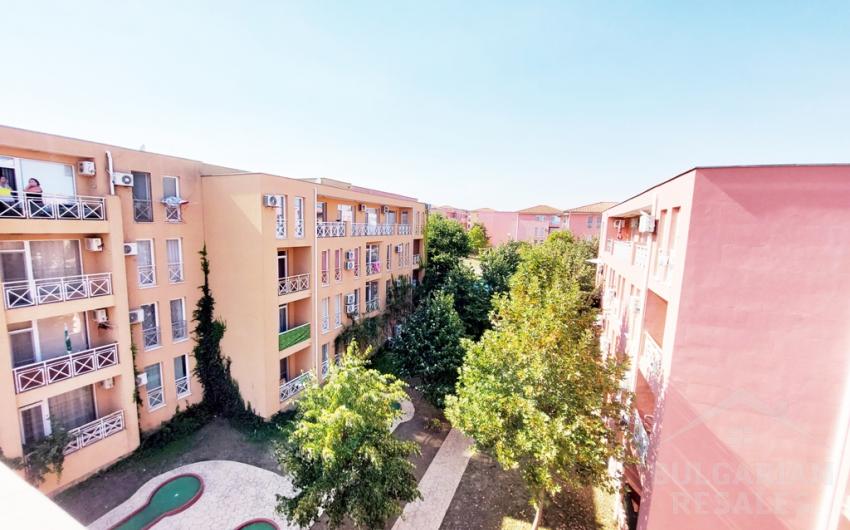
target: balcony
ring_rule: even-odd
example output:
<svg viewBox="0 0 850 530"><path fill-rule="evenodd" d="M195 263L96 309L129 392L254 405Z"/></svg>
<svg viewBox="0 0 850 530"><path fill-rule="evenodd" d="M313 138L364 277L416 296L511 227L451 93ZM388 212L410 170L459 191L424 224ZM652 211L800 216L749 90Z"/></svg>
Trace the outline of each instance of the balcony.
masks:
<svg viewBox="0 0 850 530"><path fill-rule="evenodd" d="M639 244L635 246L634 263L637 266L641 269L646 269L648 265L649 261L649 246L644 244Z"/></svg>
<svg viewBox="0 0 850 530"><path fill-rule="evenodd" d="M317 233L317 237L321 238L332 237L346 237L345 222L317 222L316 229Z"/></svg>
<svg viewBox="0 0 850 530"><path fill-rule="evenodd" d="M112 435L124 430L125 426L123 409L115 412L108 414L89 423L68 431L69 441L63 452L67 455L106 438Z"/></svg>
<svg viewBox="0 0 850 530"><path fill-rule="evenodd" d="M279 278L278 291L278 295L281 296L307 290L310 288L309 273L308 273Z"/></svg>
<svg viewBox="0 0 850 530"><path fill-rule="evenodd" d="M161 343L160 327L153 327L142 329L143 345L144 349L147 350L153 349L159 347Z"/></svg>
<svg viewBox="0 0 850 530"><path fill-rule="evenodd" d="M176 342L184 340L188 338L188 325L186 320L181 320L177 321L173 321L171 324L172 334L172 340Z"/></svg>
<svg viewBox="0 0 850 530"><path fill-rule="evenodd" d="M377 299L367 300L366 299L365 308L366 313L371 313L369 312L377 311L379 308L379 300L376 298Z"/></svg>
<svg viewBox="0 0 850 530"><path fill-rule="evenodd" d="M16 394L20 393L116 365L118 361L117 343L111 344L82 351L44 361L33 363L18 367L13 369Z"/></svg>
<svg viewBox="0 0 850 530"><path fill-rule="evenodd" d="M153 210L152 201L140 199L133 199L133 214L135 222L153 222Z"/></svg>
<svg viewBox="0 0 850 530"><path fill-rule="evenodd" d="M411 233L411 226L408 224L401 224L397 225L397 234L400 235L410 235Z"/></svg>
<svg viewBox="0 0 850 530"><path fill-rule="evenodd" d="M650 439L645 427L643 421L638 412L634 409L631 421L632 425L632 445L636 456L640 461L641 465L645 467L650 443Z"/></svg>
<svg viewBox="0 0 850 530"><path fill-rule="evenodd" d="M395 234L396 225L388 224L353 223L351 233L352 236L390 236Z"/></svg>
<svg viewBox="0 0 850 530"><path fill-rule="evenodd" d="M90 274L46 279L26 280L7 282L3 284L4 301L7 309L17 308L112 295L111 273Z"/></svg>
<svg viewBox="0 0 850 530"><path fill-rule="evenodd" d="M639 369L646 380L652 392L656 397L660 396L663 385L663 353L661 348L649 334L650 333L644 332L644 348L639 358L638 365Z"/></svg>
<svg viewBox="0 0 850 530"><path fill-rule="evenodd" d="M181 263L169 263L168 266L169 283L181 283L184 281L183 264Z"/></svg>
<svg viewBox="0 0 850 530"><path fill-rule="evenodd" d="M100 197L45 194L25 197L23 193L13 191L10 196L0 200L0 218L29 219L80 220L106 220L104 198Z"/></svg>
<svg viewBox="0 0 850 530"><path fill-rule="evenodd" d="M632 241L614 241L612 248L612 253L614 257L625 262L630 262L631 258L632 246Z"/></svg>
<svg viewBox="0 0 850 530"><path fill-rule="evenodd" d="M379 274L381 271L381 265L380 261L375 261L371 262L366 262L366 274L369 275Z"/></svg>
<svg viewBox="0 0 850 530"><path fill-rule="evenodd" d="M185 397L191 394L190 387L189 377L187 376L175 380L177 398L180 399Z"/></svg>
<svg viewBox="0 0 850 530"><path fill-rule="evenodd" d="M154 265L138 265L137 267L138 283L139 288L152 287L156 285L156 275Z"/></svg>
<svg viewBox="0 0 850 530"><path fill-rule="evenodd" d="M292 328L279 334L278 340L279 344L279 352L300 343L309 340L310 336L310 323L306 323Z"/></svg>
<svg viewBox="0 0 850 530"><path fill-rule="evenodd" d="M303 373L296 377L288 381L281 381L279 392L279 396L280 402L284 402L294 397L303 391L312 378L312 371L308 371Z"/></svg>
<svg viewBox="0 0 850 530"><path fill-rule="evenodd" d="M417 268L420 267L421 262L421 258L420 254L414 254L412 257L413 268Z"/></svg>

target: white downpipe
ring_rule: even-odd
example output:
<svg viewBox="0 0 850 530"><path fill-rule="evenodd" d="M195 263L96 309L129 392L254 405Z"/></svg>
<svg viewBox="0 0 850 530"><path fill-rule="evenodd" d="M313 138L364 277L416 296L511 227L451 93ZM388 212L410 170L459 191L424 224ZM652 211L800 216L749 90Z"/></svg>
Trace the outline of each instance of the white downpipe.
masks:
<svg viewBox="0 0 850 530"><path fill-rule="evenodd" d="M113 180L113 162L111 152L107 150L105 151L107 162L107 170L109 181L110 195L115 195L115 186Z"/></svg>

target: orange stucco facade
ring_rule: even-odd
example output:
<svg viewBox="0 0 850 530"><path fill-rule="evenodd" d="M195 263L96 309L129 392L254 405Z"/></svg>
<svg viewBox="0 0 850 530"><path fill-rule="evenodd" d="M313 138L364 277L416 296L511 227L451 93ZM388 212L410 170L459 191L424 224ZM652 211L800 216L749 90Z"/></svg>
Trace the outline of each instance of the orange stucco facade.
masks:
<svg viewBox="0 0 850 530"><path fill-rule="evenodd" d="M130 453L138 446L141 433L156 429L176 411L201 400L203 391L193 374L191 318L203 279L198 252L207 245L217 315L228 323L222 346L245 400L264 418L292 405L308 373L321 380L323 360L334 358L333 340L345 324L375 307L384 308L386 280L401 275L416 279L421 273L418 257L424 253L425 205L414 199L328 180L300 180L209 165L202 162L0 126L0 290L4 296L0 322L0 446L7 457L23 456L28 445L49 434L58 418L71 434L62 477L48 476L43 491L61 490ZM359 247L359 269L334 270L336 251L347 252ZM336 319L335 299L357 291L360 306ZM377 245L379 265L367 269L367 246ZM375 302L365 289L371 281L378 281ZM338 212L351 208L352 216L336 224ZM40 189L24 190L32 178L39 179ZM391 246L391 267L386 267L387 246ZM317 211L317 204L325 204L325 215ZM323 315L324 299L329 299L327 315ZM323 268L323 250L329 255Z"/></svg>

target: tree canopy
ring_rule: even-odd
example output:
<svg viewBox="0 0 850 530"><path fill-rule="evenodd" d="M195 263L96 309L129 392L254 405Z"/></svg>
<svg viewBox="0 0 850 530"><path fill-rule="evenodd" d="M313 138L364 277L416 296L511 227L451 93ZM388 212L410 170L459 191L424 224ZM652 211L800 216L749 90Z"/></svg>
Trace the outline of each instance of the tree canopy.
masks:
<svg viewBox="0 0 850 530"><path fill-rule="evenodd" d="M443 282L446 274L459 263L461 259L468 256L472 249L467 232L460 223L453 220L449 220L437 214L429 217L426 227L427 261L423 283L426 292L430 292L438 288Z"/></svg>
<svg viewBox="0 0 850 530"><path fill-rule="evenodd" d="M530 245L526 243L517 241L510 241L498 246L487 250L483 254L481 260L482 279L487 285L492 293L498 293L507 292L509 288L509 280L516 271L519 265L521 258L521 251Z"/></svg>
<svg viewBox="0 0 850 530"><path fill-rule="evenodd" d="M486 283L480 278L475 273L469 266L462 263L456 266L449 271L441 288L442 292L452 295L454 302L454 306L463 324L464 335L476 341L489 326L489 314L491 307L491 292Z"/></svg>
<svg viewBox="0 0 850 530"><path fill-rule="evenodd" d="M480 223L476 223L468 230L468 236L470 241L470 245L473 251L480 254L483 251L489 246L489 236L484 225Z"/></svg>
<svg viewBox="0 0 850 530"><path fill-rule="evenodd" d="M593 322L597 313L592 304L594 270L586 261L591 255L587 246L576 242L571 235L565 233L551 237L544 243L525 252L510 287L510 294L496 297L492 329L486 331L478 343L469 343L455 394L447 398L446 414L454 425L473 438L478 449L490 454L505 468L519 468L537 509L535 524L539 523L545 498L557 492L564 484L576 487L607 484L607 465L609 457L622 455L622 449L608 419L619 417L625 406L610 398L617 393L625 367L601 357Z"/></svg>
<svg viewBox="0 0 850 530"><path fill-rule="evenodd" d="M328 380L323 386L309 385L299 403L293 429L278 446L277 456L283 469L290 473L296 493L291 499L279 494L277 510L292 523L306 528L317 521L321 513L327 514L330 528L339 527L346 518L362 528L382 528L388 519L400 513L402 504L420 498L413 465L407 458L419 451L416 443L397 440L389 430L393 421L402 415L396 404L406 399L404 383L391 376L366 367L364 359L369 354L358 355L356 343L351 343L339 366L331 366Z"/></svg>

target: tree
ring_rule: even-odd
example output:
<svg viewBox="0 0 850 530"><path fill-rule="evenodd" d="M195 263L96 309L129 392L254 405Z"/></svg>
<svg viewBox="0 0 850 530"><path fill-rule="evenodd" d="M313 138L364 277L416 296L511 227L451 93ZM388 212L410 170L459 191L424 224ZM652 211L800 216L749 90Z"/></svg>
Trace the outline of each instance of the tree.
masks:
<svg viewBox="0 0 850 530"><path fill-rule="evenodd" d="M429 400L438 406L442 406L446 395L454 391L459 369L463 361L463 349L460 344L463 333L463 325L454 307L453 296L437 291L424 300L404 325L399 336L392 344L393 351L398 357L403 371L406 375L421 378L421 390Z"/></svg>
<svg viewBox="0 0 850 530"><path fill-rule="evenodd" d="M468 230L468 235L472 249L479 254L489 246L489 237L487 233L486 228L482 223L476 223Z"/></svg>
<svg viewBox="0 0 850 530"><path fill-rule="evenodd" d="M489 313L491 309L491 292L486 283L480 279L469 266L461 263L449 271L441 288L442 292L453 295L454 306L463 324L465 336L477 340L489 326Z"/></svg>
<svg viewBox="0 0 850 530"><path fill-rule="evenodd" d="M423 286L426 292L429 293L440 288L447 273L459 263L461 259L466 257L471 253L471 248L468 235L460 223L447 219L437 214L429 217L426 229L427 259L425 276L423 280Z"/></svg>
<svg viewBox="0 0 850 530"><path fill-rule="evenodd" d="M489 249L483 254L481 261L481 266L482 278L493 293L498 293L507 292L509 288L509 280L518 267L521 259L521 252L524 248L529 247L527 243L516 241L510 241L496 247Z"/></svg>
<svg viewBox="0 0 850 530"><path fill-rule="evenodd" d="M385 318L386 324L389 329L387 335L392 337L395 326L402 323L413 311L413 285L406 275L391 279L387 291L387 298L385 314Z"/></svg>
<svg viewBox="0 0 850 530"><path fill-rule="evenodd" d="M492 330L486 331L480 341L468 345L455 396L447 398L446 414L453 424L475 440L476 448L492 455L504 469L518 468L531 494L536 511L534 529L539 525L547 496L558 492L563 485L574 487L597 485L609 487L607 469L608 458L624 455L614 426L626 406L614 399L625 368L615 360L602 358L593 326L596 311L591 305L594 271L586 261L590 256L587 247L576 243L569 234L552 238L526 252L511 284L510 295L496 296Z"/></svg>
<svg viewBox="0 0 850 530"><path fill-rule="evenodd" d="M402 381L365 367L364 355L358 355L356 343L351 343L339 366L331 366L329 378L323 386L310 384L298 404L296 419L291 432L278 444L277 455L282 468L291 475L296 493L292 499L278 494L277 510L293 524L308 528L323 513L328 515L330 528L339 527L347 516L357 527L382 528L387 520L401 512L401 504L421 498L408 456L419 453L417 443L397 440L389 430L393 421L402 415L396 404L407 398Z"/></svg>

